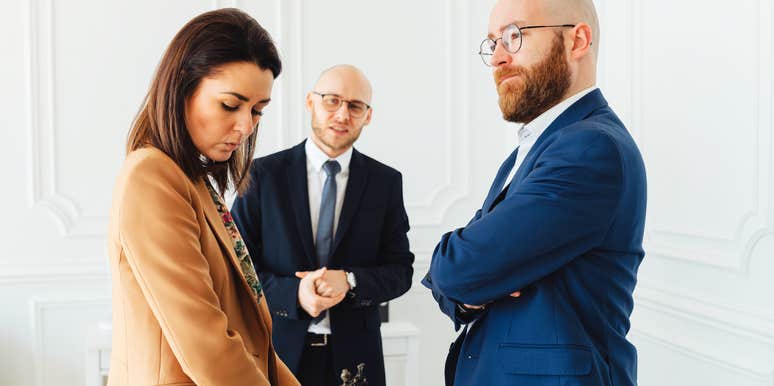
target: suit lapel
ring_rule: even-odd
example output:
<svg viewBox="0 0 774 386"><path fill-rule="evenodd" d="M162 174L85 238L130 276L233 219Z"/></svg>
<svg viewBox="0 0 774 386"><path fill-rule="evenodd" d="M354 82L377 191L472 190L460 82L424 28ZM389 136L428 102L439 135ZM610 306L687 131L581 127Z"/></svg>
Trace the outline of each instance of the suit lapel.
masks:
<svg viewBox="0 0 774 386"><path fill-rule="evenodd" d="M522 163L519 169L512 180L511 187L514 187L523 181L533 168L534 163L541 152L544 143L557 131L562 128L587 118L600 108L607 106L607 102L599 89L595 89L567 108L560 116L555 119L536 141ZM509 189L506 197L514 193L517 189Z"/></svg>
<svg viewBox="0 0 774 386"><path fill-rule="evenodd" d="M518 146L501 165L491 187L482 207L484 213L491 211L493 203L500 194L506 181L505 180L510 173L514 165L518 152Z"/></svg>
<svg viewBox="0 0 774 386"><path fill-rule="evenodd" d="M242 272L240 264L234 248L234 242L229 234L206 186L204 181L200 181L195 184L199 197L203 204L203 208L207 222L212 230L221 246L221 248L226 254L228 260L236 271L244 289L252 297L253 293Z"/></svg>
<svg viewBox="0 0 774 386"><path fill-rule="evenodd" d="M289 157L287 175L288 179L289 195L295 220L303 248L311 267L316 267L317 263L316 254L312 237L312 229L310 215L307 175L306 155L304 148L305 141L291 149Z"/></svg>
<svg viewBox="0 0 774 386"><path fill-rule="evenodd" d="M363 196L368 179L368 171L365 162L364 156L354 149L353 149L348 180L341 212L333 246L331 250L334 253L346 233L359 206Z"/></svg>

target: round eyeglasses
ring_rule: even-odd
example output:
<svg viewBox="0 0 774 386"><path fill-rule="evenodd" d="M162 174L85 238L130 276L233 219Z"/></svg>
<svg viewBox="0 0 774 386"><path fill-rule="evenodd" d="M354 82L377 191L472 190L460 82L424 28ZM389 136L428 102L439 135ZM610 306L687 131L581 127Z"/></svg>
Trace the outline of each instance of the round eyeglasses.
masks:
<svg viewBox="0 0 774 386"><path fill-rule="evenodd" d="M521 48L523 41L523 36L522 31L527 29L550 28L571 28L576 26L573 24L550 25L530 26L520 27L514 24L511 24L504 28L501 38L493 39L487 38L483 40L480 46L479 54L484 64L491 67L491 58L495 51L498 41L502 41L502 44L506 51L512 54L517 53Z"/></svg>
<svg viewBox="0 0 774 386"><path fill-rule="evenodd" d="M333 94L320 93L313 90L313 94L321 96L322 100L322 105L325 110L329 112L334 112L338 110L344 102L346 103L350 115L354 118L362 118L371 106L362 101L354 100L344 100L339 95Z"/></svg>

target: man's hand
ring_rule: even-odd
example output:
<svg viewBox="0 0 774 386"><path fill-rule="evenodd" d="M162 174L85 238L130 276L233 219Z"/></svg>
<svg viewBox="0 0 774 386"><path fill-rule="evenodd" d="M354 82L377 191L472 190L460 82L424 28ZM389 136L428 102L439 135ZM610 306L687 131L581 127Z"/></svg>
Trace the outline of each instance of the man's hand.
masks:
<svg viewBox="0 0 774 386"><path fill-rule="evenodd" d="M345 292L336 296L328 297L321 296L317 294L315 282L324 276L328 269L324 267L320 269L312 272L296 272L295 275L301 279L298 291L298 299L299 303L304 310L313 317L317 317L324 311L332 307L341 302L346 294Z"/></svg>
<svg viewBox="0 0 774 386"><path fill-rule="evenodd" d="M349 283L347 280L346 272L342 270L330 270L315 281L316 291L318 295L325 297L335 297L348 292L351 288Z"/></svg>
<svg viewBox="0 0 774 386"><path fill-rule="evenodd" d="M485 308L485 306L489 303L482 305L472 305L464 304L463 306L468 309L475 310L479 310ZM510 294L509 296L514 298L518 298L521 294L519 290L515 292Z"/></svg>

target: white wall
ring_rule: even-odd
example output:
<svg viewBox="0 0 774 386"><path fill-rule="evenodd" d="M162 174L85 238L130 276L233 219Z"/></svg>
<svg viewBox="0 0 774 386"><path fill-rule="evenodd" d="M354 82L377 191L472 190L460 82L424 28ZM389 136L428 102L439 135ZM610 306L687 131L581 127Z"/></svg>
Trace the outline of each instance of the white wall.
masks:
<svg viewBox="0 0 774 386"><path fill-rule="evenodd" d="M308 120L302 100L322 68L344 61L360 66L374 83L374 118L357 145L360 150L401 170L412 229L410 238L417 257L415 283L410 293L392 304L391 318L413 322L421 329L421 385L442 385L442 364L453 331L419 281L427 269L430 253L442 233L464 224L482 200L500 162L514 144L514 126L501 121L490 73L475 53L485 32L491 0L379 1L336 0L204 1L9 0L0 4L0 121L5 188L0 195L3 216L0 225L0 386L84 385L85 332L90 325L110 315L105 234L112 185L123 156L125 135L164 48L174 34L189 18L211 8L236 5L252 13L276 38L285 64L263 124L258 154L265 154L293 145L308 135ZM774 385L774 270L774 209L772 205L772 8L770 0L741 0L733 2L597 0L603 29L599 83L611 103L638 140L648 168L650 189L645 262L641 268L631 337L640 350L640 385Z"/></svg>

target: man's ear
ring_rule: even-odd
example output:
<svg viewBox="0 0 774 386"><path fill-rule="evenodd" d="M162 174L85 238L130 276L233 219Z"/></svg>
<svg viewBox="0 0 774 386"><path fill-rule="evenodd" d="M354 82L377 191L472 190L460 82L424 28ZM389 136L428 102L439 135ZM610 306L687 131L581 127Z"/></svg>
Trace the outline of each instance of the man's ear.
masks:
<svg viewBox="0 0 774 386"><path fill-rule="evenodd" d="M306 104L307 112L308 110L311 114L313 107L313 94L312 92L308 92L306 96Z"/></svg>
<svg viewBox="0 0 774 386"><path fill-rule="evenodd" d="M592 49L593 40L593 32L591 27L585 23L579 23L572 29L573 37L573 43L571 49L571 59L579 59L589 54Z"/></svg>
<svg viewBox="0 0 774 386"><path fill-rule="evenodd" d="M363 124L364 126L369 124L371 120L372 116L373 108L369 108L367 112L365 120Z"/></svg>

